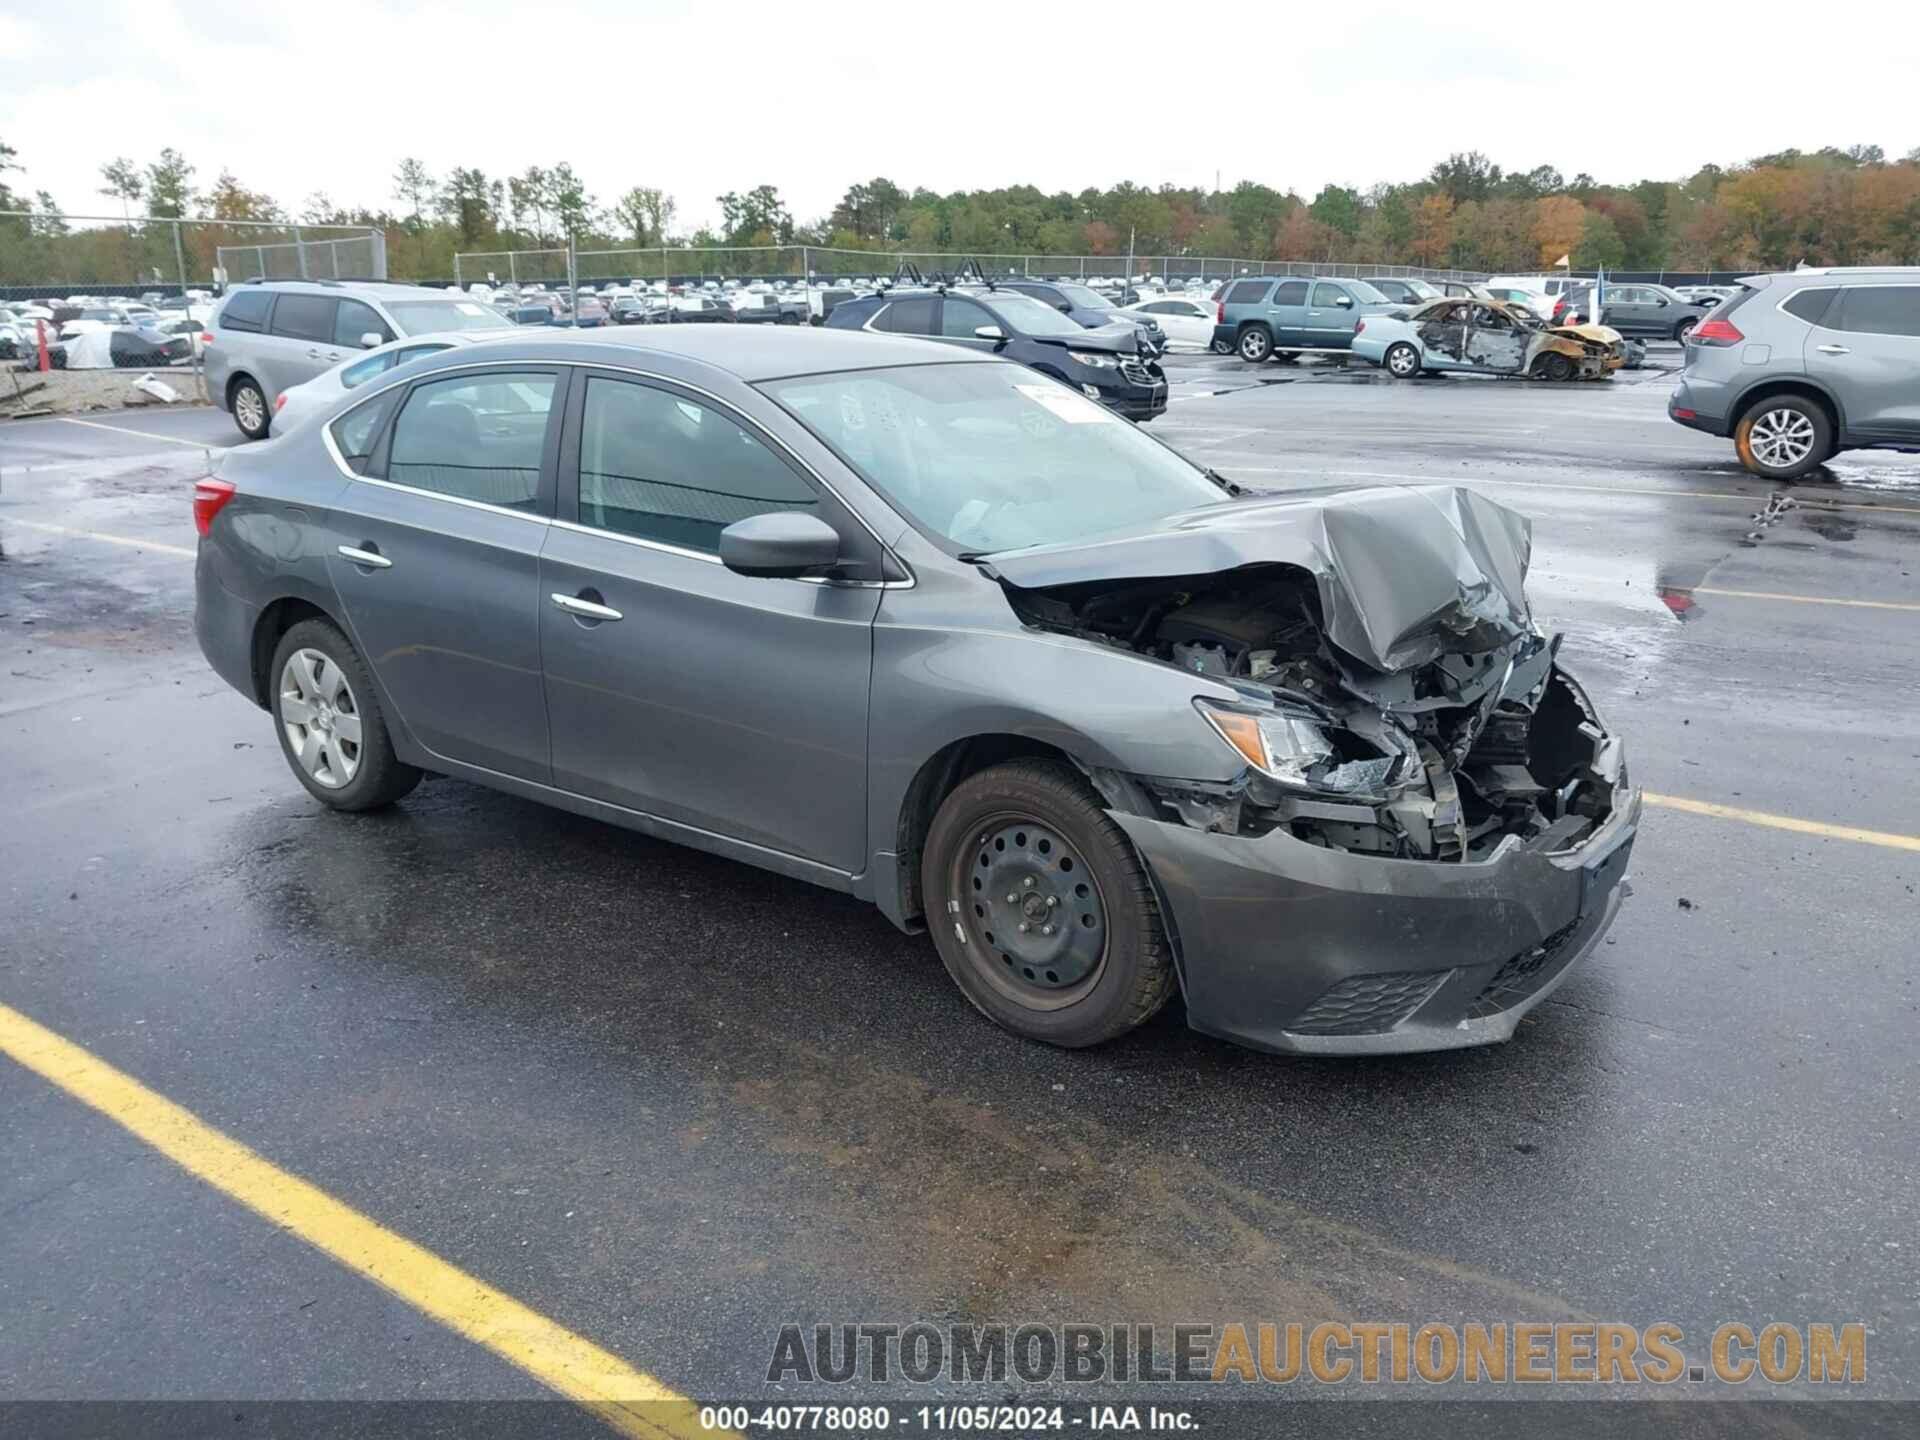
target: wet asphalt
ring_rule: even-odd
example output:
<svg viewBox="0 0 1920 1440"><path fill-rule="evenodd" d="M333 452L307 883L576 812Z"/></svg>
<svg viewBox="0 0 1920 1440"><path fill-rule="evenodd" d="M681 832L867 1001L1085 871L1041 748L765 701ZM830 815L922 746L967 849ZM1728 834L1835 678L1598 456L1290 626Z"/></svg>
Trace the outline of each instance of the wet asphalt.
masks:
<svg viewBox="0 0 1920 1440"><path fill-rule="evenodd" d="M1920 1207L1915 1196L1920 852L1650 808L1620 919L1596 955L1501 1048L1339 1063L1255 1055L1188 1032L1177 1002L1141 1032L1092 1052L1058 1053L1007 1037L963 1003L928 946L849 899L456 782L431 781L390 813L348 818L321 811L287 774L266 718L210 673L192 640L189 487L209 448L237 439L224 414L194 410L0 426L0 997L280 1164L690 1395L709 1401L784 1398L764 1377L783 1323L1593 1319L1681 1323L1695 1349L1719 1320L1866 1323L1871 1397L1920 1400ZM1578 386L1372 376L1199 357L1175 362L1175 403L1153 433L1234 478L1265 486L1441 479L1479 487L1535 522L1534 599L1654 792L1832 825L1920 835L1920 457L1849 454L1812 481L1774 487L1739 471L1729 445L1668 423L1661 371ZM540 1386L208 1189L46 1082L0 1058L0 1398L526 1398Z"/></svg>

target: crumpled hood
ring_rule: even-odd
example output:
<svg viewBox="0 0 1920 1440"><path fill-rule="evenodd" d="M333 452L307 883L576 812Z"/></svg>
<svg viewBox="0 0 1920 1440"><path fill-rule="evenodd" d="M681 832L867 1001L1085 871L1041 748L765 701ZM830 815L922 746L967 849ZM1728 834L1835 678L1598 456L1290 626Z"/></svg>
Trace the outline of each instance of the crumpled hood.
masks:
<svg viewBox="0 0 1920 1440"><path fill-rule="evenodd" d="M1532 627L1524 586L1530 554L1530 524L1522 515L1462 487L1432 485L1336 489L1266 495L1178 514L1152 527L1106 535L1085 543L1046 546L985 556L981 565L1007 585L1028 589L1092 582L1212 574L1260 564L1287 564L1306 570L1316 581L1329 641L1374 671L1391 672L1426 664L1446 653L1481 652L1505 645Z"/></svg>
<svg viewBox="0 0 1920 1440"><path fill-rule="evenodd" d="M1610 327L1593 323L1576 325L1556 325L1550 327L1551 333L1576 336L1597 343L1609 346L1620 342L1622 338L1621 333Z"/></svg>
<svg viewBox="0 0 1920 1440"><path fill-rule="evenodd" d="M1139 349L1139 325L1130 320L1113 322L1069 336L1046 335L1030 337L1041 342L1059 344L1070 348L1112 353L1137 353Z"/></svg>

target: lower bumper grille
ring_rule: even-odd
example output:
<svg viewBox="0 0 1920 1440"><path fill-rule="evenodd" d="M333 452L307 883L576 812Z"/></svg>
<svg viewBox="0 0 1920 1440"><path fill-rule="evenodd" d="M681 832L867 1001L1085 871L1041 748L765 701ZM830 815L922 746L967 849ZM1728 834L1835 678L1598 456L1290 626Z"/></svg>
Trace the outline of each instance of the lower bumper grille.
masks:
<svg viewBox="0 0 1920 1440"><path fill-rule="evenodd" d="M1324 992L1286 1028L1290 1033L1305 1035L1356 1035L1380 1033L1393 1029L1420 1007L1454 972L1450 970L1360 975L1343 980Z"/></svg>
<svg viewBox="0 0 1920 1440"><path fill-rule="evenodd" d="M1558 930L1537 945L1508 959L1476 998L1468 1012L1470 1018L1483 1018L1508 1009L1530 995L1555 973L1555 964L1580 923L1577 919Z"/></svg>

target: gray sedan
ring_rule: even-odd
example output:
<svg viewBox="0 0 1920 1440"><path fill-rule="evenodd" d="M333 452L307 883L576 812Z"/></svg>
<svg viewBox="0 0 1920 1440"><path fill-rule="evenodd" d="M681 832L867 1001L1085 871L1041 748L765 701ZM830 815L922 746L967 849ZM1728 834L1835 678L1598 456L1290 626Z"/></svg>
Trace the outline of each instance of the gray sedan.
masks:
<svg viewBox="0 0 1920 1440"><path fill-rule="evenodd" d="M1503 1040L1597 940L1614 915L1640 808L1621 749L1531 617L1523 589L1530 537L1523 518L1468 491L1442 486L1255 494L1195 465L1071 389L1012 363L905 338L808 330L648 327L644 331L540 332L448 351L372 381L273 445L231 452L198 488L197 634L213 669L266 711L298 782L338 811L391 805L430 772L472 781L869 899L905 930L924 930L967 999L1009 1031L1067 1047L1104 1041L1142 1022L1180 988L1192 1026L1262 1048L1320 1053L1431 1049Z"/></svg>

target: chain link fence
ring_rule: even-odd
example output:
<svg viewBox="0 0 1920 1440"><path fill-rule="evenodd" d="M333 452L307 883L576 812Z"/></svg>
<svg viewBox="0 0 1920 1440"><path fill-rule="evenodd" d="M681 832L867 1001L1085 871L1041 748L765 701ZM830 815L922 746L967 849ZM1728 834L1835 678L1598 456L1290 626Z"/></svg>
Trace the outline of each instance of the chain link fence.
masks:
<svg viewBox="0 0 1920 1440"><path fill-rule="evenodd" d="M136 298L153 291L173 295L253 278L387 278L385 234L369 227L294 225L276 222L205 220L172 217L77 215L0 210L0 299L49 299L80 295Z"/></svg>
<svg viewBox="0 0 1920 1440"><path fill-rule="evenodd" d="M1358 262L1281 261L1183 255L1077 256L848 250L806 246L697 248L672 246L577 251L578 282L657 280L675 283L729 278L774 280L783 278L844 281L887 277L909 264L925 275L953 274L975 264L987 275L1078 280L1158 279L1162 284L1217 282L1243 275L1312 274L1319 275L1416 277L1435 281L1485 279L1487 272ZM568 283L566 248L456 253L454 282L463 287L473 284Z"/></svg>

